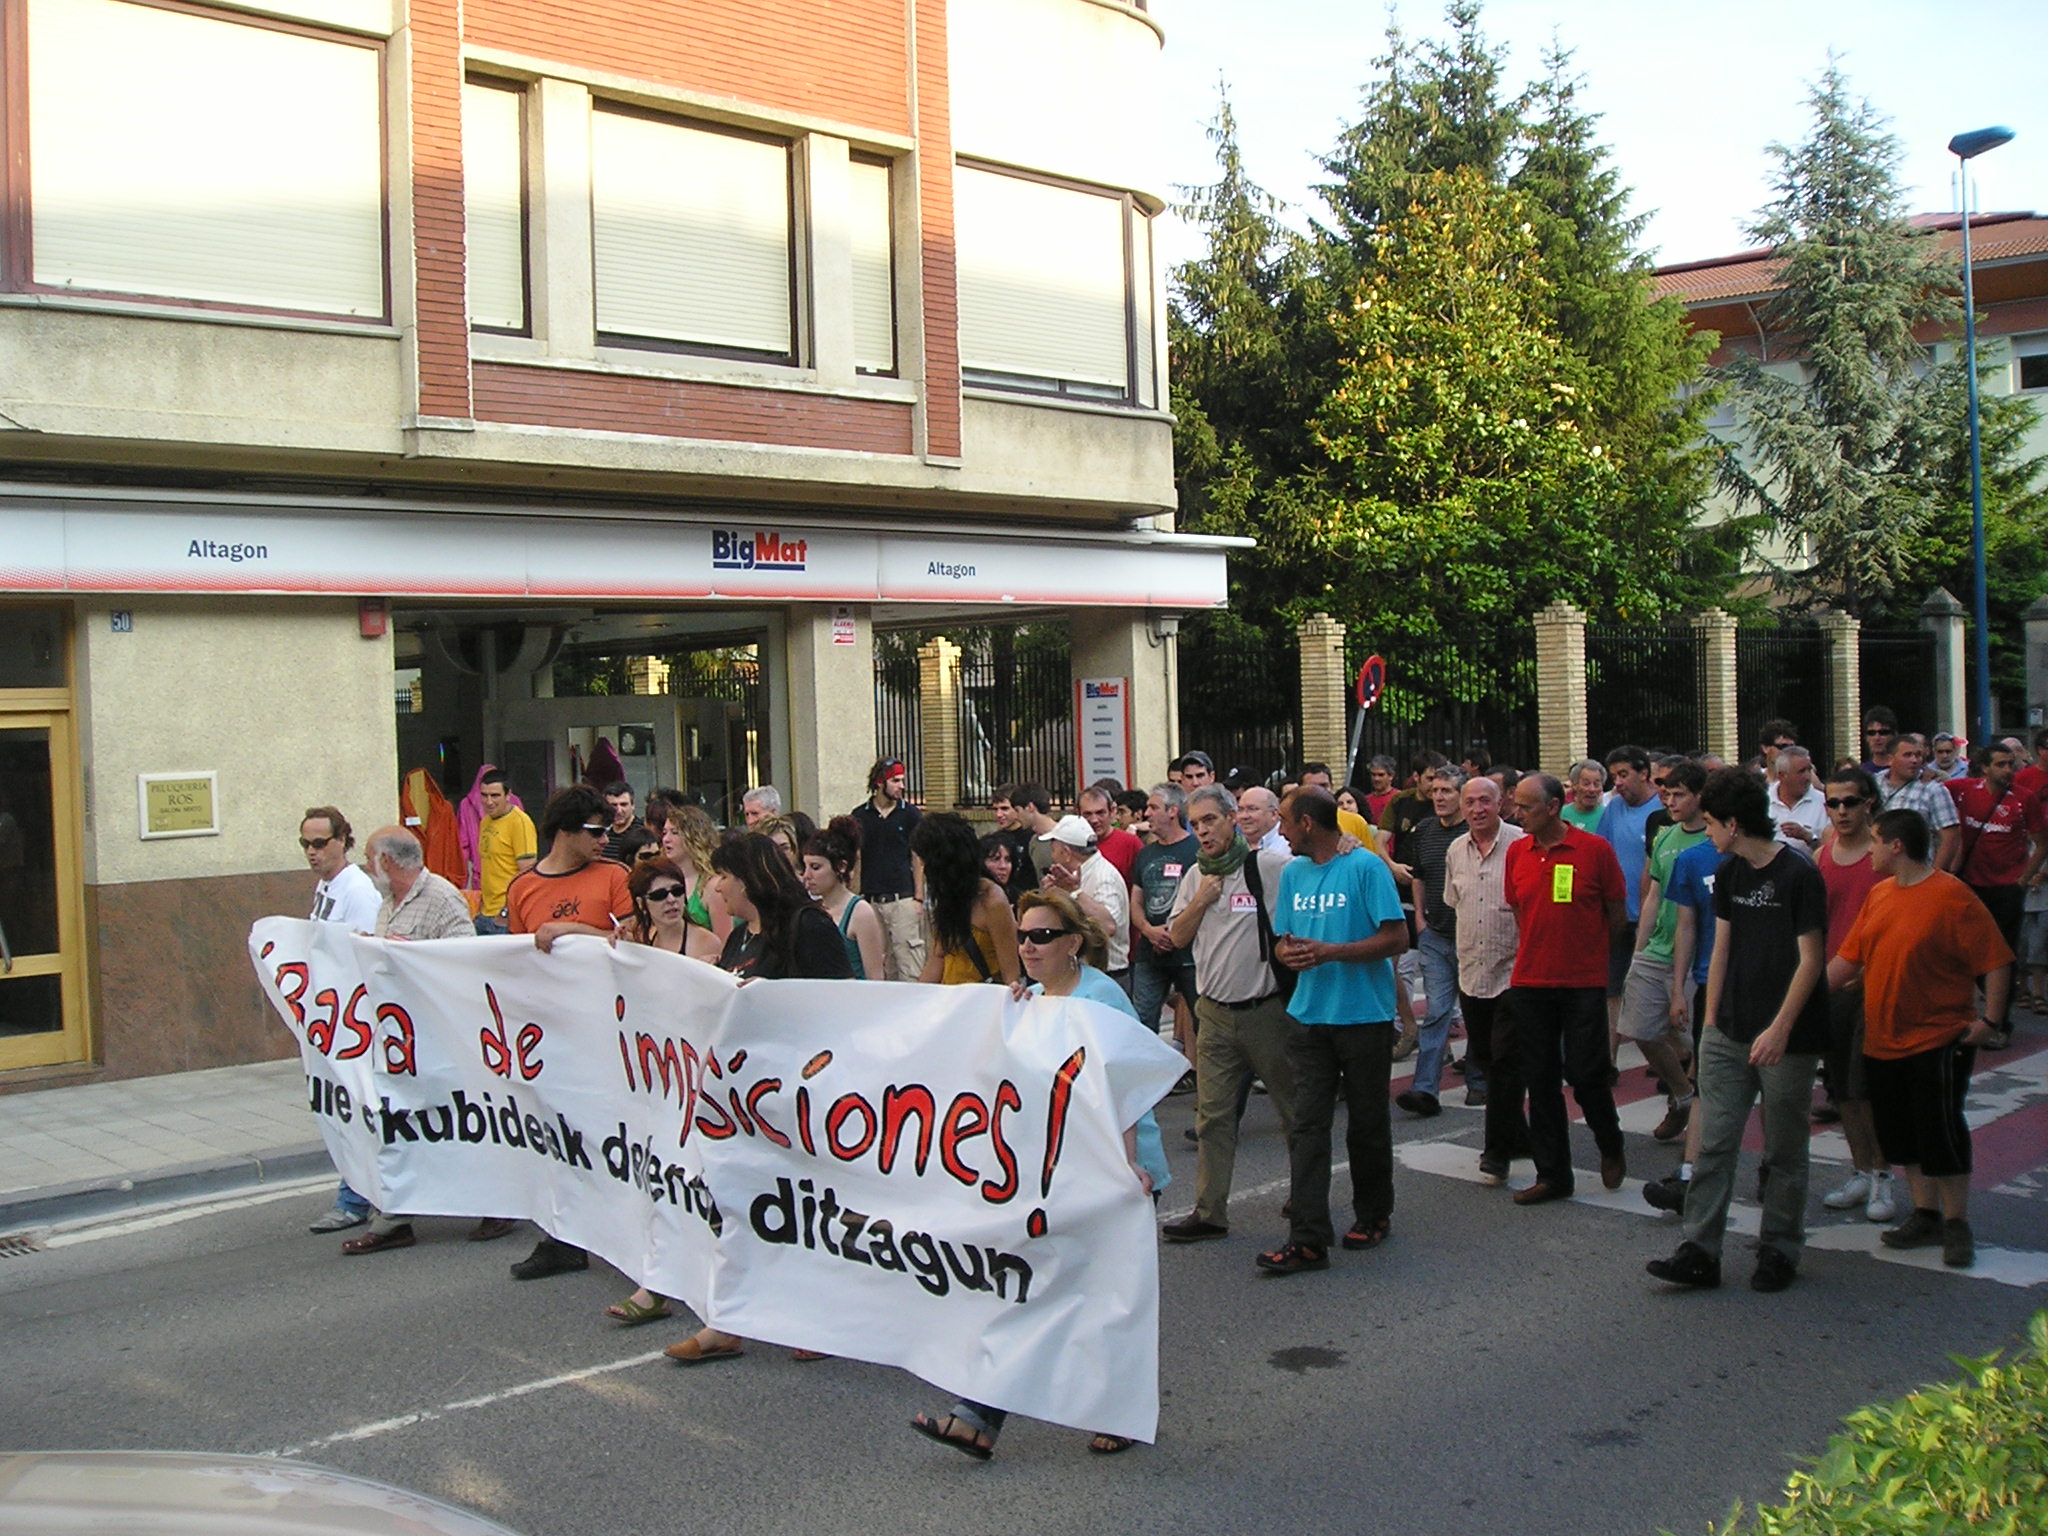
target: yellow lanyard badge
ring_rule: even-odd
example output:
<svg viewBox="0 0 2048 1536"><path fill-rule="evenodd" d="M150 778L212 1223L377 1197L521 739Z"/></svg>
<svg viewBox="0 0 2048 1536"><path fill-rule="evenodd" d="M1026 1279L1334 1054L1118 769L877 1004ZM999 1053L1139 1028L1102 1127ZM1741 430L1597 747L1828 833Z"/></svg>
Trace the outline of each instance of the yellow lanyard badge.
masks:
<svg viewBox="0 0 2048 1536"><path fill-rule="evenodd" d="M1553 866L1552 899L1554 903L1567 904L1573 901L1575 866L1569 863L1560 863Z"/></svg>

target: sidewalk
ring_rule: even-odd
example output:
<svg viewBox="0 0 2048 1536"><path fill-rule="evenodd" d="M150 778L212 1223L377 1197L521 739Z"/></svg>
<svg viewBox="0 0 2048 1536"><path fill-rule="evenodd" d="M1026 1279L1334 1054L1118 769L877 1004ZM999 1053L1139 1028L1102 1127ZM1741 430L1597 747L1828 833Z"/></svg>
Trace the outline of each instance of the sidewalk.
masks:
<svg viewBox="0 0 2048 1536"><path fill-rule="evenodd" d="M126 1211L151 1202L332 1173L332 1167L304 1099L304 1072L295 1059L0 1096L0 1231Z"/></svg>

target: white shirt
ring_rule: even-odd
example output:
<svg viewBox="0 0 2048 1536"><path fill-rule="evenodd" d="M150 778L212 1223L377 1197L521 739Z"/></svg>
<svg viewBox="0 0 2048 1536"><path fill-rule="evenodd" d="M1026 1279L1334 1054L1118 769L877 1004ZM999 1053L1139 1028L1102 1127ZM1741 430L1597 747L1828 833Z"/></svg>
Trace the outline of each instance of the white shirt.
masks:
<svg viewBox="0 0 2048 1536"><path fill-rule="evenodd" d="M1790 844L1794 842L1782 829L1782 822L1794 821L1811 833L1811 842L1798 845L1810 851L1819 844L1829 825L1824 793L1818 785L1810 784L1805 794L1794 804L1788 806L1781 797L1774 783L1767 796L1773 824L1780 828L1775 835L1776 842Z"/></svg>
<svg viewBox="0 0 2048 1536"><path fill-rule="evenodd" d="M1276 853L1292 858L1293 852L1276 823L1262 838L1256 849L1261 852Z"/></svg>
<svg viewBox="0 0 2048 1536"><path fill-rule="evenodd" d="M1078 891L1101 905L1110 915L1108 939L1108 971L1119 971L1129 966L1130 946L1129 903L1128 890L1121 875L1110 861L1098 851L1090 855L1080 868Z"/></svg>
<svg viewBox="0 0 2048 1536"><path fill-rule="evenodd" d="M375 934L381 899L373 882L360 866L349 863L333 878L316 884L310 916L313 920L341 923L358 933Z"/></svg>

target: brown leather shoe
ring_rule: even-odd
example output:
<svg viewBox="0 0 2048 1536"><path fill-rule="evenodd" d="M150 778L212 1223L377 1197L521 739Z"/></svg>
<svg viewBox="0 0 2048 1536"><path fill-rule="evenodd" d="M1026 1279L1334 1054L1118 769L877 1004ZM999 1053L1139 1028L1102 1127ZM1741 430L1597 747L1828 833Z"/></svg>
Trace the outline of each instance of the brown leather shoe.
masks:
<svg viewBox="0 0 2048 1536"><path fill-rule="evenodd" d="M1572 1192L1569 1188L1540 1181L1514 1193L1513 1202L1520 1206L1531 1206L1558 1200L1568 1199Z"/></svg>
<svg viewBox="0 0 2048 1536"><path fill-rule="evenodd" d="M357 1256L388 1250L415 1246L416 1237L412 1226L408 1223L398 1225L385 1232L374 1231L343 1241L341 1248L344 1255Z"/></svg>
<svg viewBox="0 0 2048 1536"><path fill-rule="evenodd" d="M1618 1151L1612 1154L1602 1153L1600 1166L1601 1176L1604 1187L1610 1191L1620 1188L1626 1177L1626 1164L1625 1151Z"/></svg>
<svg viewBox="0 0 2048 1536"><path fill-rule="evenodd" d="M518 1224L515 1220L505 1218L487 1217L480 1219L467 1235L467 1241L478 1242L491 1241L511 1233Z"/></svg>

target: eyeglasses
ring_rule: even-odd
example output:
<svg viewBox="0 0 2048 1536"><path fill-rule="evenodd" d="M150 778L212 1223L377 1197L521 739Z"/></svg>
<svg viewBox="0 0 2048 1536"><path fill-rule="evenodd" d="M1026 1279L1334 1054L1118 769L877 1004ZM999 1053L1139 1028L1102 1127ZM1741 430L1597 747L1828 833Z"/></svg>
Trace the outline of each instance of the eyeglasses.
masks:
<svg viewBox="0 0 2048 1536"><path fill-rule="evenodd" d="M1882 736L1889 737L1896 734L1891 728L1880 726L1866 727L1865 733L1866 737L1875 736Z"/></svg>
<svg viewBox="0 0 2048 1536"><path fill-rule="evenodd" d="M661 902L686 899L686 893L683 887L674 885L649 888L646 894L649 902Z"/></svg>
<svg viewBox="0 0 2048 1536"><path fill-rule="evenodd" d="M299 845L303 850L317 852L322 850L338 838L332 836L313 839L307 839L303 837L298 838Z"/></svg>
<svg viewBox="0 0 2048 1536"><path fill-rule="evenodd" d="M1020 943L1042 948L1075 931L1064 928L1032 928L1019 930L1017 936Z"/></svg>
<svg viewBox="0 0 2048 1536"><path fill-rule="evenodd" d="M1836 798L1825 798L1824 803L1825 807L1830 810L1845 809L1866 803L1864 797L1858 796Z"/></svg>

